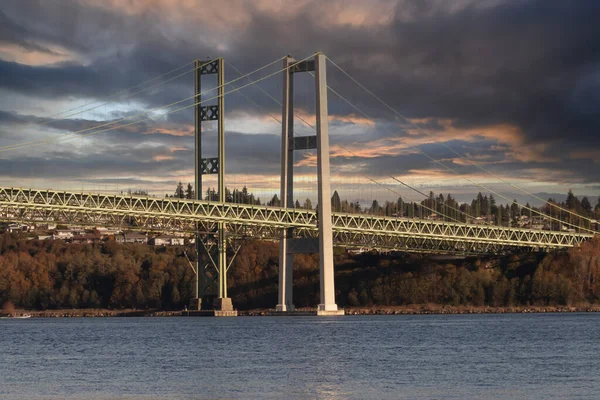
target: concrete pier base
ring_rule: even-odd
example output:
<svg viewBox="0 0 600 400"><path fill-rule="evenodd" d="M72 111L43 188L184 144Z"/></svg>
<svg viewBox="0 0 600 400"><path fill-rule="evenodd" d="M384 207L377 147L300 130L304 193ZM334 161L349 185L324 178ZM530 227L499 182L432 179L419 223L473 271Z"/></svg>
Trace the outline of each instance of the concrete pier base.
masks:
<svg viewBox="0 0 600 400"><path fill-rule="evenodd" d="M213 302L213 306L214 310L222 311L226 312L230 311L234 311L231 298L215 298Z"/></svg>
<svg viewBox="0 0 600 400"><path fill-rule="evenodd" d="M213 300L213 305L214 309L210 310L204 310L200 309L201 299L192 299L192 303L195 300L199 300L198 308L192 308L186 312L185 310L182 314L184 316L203 316L226 317L233 317L238 315L238 311L233 309L231 298L217 298Z"/></svg>
<svg viewBox="0 0 600 400"><path fill-rule="evenodd" d="M341 316L345 315L345 311L343 309L331 310L318 309L317 311L317 315L320 316Z"/></svg>
<svg viewBox="0 0 600 400"><path fill-rule="evenodd" d="M192 311L182 312L181 316L198 317L235 317L239 315L237 310L226 311L218 310L201 310L199 311Z"/></svg>

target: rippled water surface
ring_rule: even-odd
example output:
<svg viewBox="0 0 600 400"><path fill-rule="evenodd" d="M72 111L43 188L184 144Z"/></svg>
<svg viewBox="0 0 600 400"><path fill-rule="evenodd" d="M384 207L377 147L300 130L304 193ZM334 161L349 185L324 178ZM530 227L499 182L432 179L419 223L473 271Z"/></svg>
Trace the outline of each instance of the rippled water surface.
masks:
<svg viewBox="0 0 600 400"><path fill-rule="evenodd" d="M0 399L257 399L310 398L337 399L467 399L471 398L502 399L528 398L535 399L600 399L600 314L541 314L537 315L506 315L348 316L335 318L307 317L169 318L105 318L0 320Z"/></svg>

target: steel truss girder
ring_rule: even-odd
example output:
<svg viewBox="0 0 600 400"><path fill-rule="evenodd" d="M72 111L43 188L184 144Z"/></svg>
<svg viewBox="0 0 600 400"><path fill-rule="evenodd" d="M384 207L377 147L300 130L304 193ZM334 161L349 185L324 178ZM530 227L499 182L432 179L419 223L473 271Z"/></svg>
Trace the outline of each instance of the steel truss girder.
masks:
<svg viewBox="0 0 600 400"><path fill-rule="evenodd" d="M282 228L294 228L294 237L316 237L318 233L316 212L309 210L295 209L167 198L156 198L26 189L0 188L0 219L39 222L51 222L120 227L125 228L161 231L210 232L218 222L226 223L228 237L236 238L278 239ZM590 234L559 232L419 220L415 219L376 217L367 215L334 213L332 219L335 244L351 247L408 251L426 251L480 253L497 253L517 248L536 249L556 249L573 247L594 236Z"/></svg>
<svg viewBox="0 0 600 400"><path fill-rule="evenodd" d="M201 174L205 175L210 174L217 174L219 171L219 158L202 158L201 161L200 170L201 168Z"/></svg>
<svg viewBox="0 0 600 400"><path fill-rule="evenodd" d="M209 121L218 120L219 118L219 109L218 105L211 105L207 106L203 106L199 107L199 115L200 121Z"/></svg>
<svg viewBox="0 0 600 400"><path fill-rule="evenodd" d="M219 65L218 60L215 60L210 62L201 64L199 68L200 73L201 75L216 74L218 73L218 67Z"/></svg>

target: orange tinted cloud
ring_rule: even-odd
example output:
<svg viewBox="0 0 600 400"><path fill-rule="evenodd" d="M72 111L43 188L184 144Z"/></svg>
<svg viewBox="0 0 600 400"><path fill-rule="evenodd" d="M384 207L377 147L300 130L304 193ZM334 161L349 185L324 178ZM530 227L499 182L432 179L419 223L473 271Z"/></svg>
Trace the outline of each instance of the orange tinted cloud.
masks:
<svg viewBox="0 0 600 400"><path fill-rule="evenodd" d="M155 155L157 156L153 156L152 159L154 161L163 161L175 159L174 158L173 156L163 155Z"/></svg>
<svg viewBox="0 0 600 400"><path fill-rule="evenodd" d="M367 142L353 143L344 146L332 144L330 153L332 157L371 159L386 156L395 156L419 152L416 148L422 145L448 142L454 140L458 140L473 143L483 140L491 140L496 142L500 145L491 146L490 150L502 153L504 158L499 160L490 155L463 154L466 158L456 157L452 159L453 163L460 165L486 164L516 162L558 162L559 158L546 155L546 151L549 147L549 143L526 143L522 132L518 127L507 124L502 124L471 128L456 128L453 120L443 119L424 118L411 120L414 125L406 130L409 135L384 138ZM298 166L316 166L316 156L310 154L297 163ZM439 128L434 129L422 126L436 123Z"/></svg>
<svg viewBox="0 0 600 400"><path fill-rule="evenodd" d="M490 149L504 152L505 158L504 162L559 162L558 158L547 155L546 151L549 147L550 143L526 143L524 134L518 126L507 124L500 124L471 128L459 128L454 125L456 121L449 119L422 118L409 120L416 126L410 127L406 130L414 139L406 141L415 145L438 142L445 142L453 140L459 140L473 143L483 139L493 140L506 147L491 147ZM422 126L435 122L441 129L433 129ZM467 161L460 159L457 163L472 164ZM484 160L479 161L483 164L488 162ZM470 155L469 159L476 159Z"/></svg>
<svg viewBox="0 0 600 400"><path fill-rule="evenodd" d="M281 20L292 18L301 13L306 13L320 23L328 26L335 25L368 26L389 24L393 20L395 3L385 0L372 0L368 1L356 0L347 0L342 3L332 2L317 2L306 0L300 0L292 2L288 0L254 0L250 1L232 0L225 2L204 2L200 5L196 0L107 0L100 2L92 0L86 0L93 6L116 10L126 15L142 15L148 13L155 13L166 17L174 22L191 21L201 22L212 29L222 30L244 30L250 23L255 13L267 14Z"/></svg>
<svg viewBox="0 0 600 400"><path fill-rule="evenodd" d="M161 128L157 128L152 132L147 132L145 133L153 134L157 133L160 134L174 136L193 136L194 132L193 128L186 128L178 129L162 127Z"/></svg>
<svg viewBox="0 0 600 400"><path fill-rule="evenodd" d="M371 127L375 126L374 120L363 117L358 116L353 113L346 115L329 115L327 120L331 123L338 122L353 124L358 125L363 125ZM316 124L316 115L311 113L310 114L303 110L295 110L295 114L301 121L303 120L314 127Z"/></svg>
<svg viewBox="0 0 600 400"><path fill-rule="evenodd" d="M28 49L14 44L2 43L0 46L0 59L8 61L17 62L21 64L31 65L35 66L52 64L59 62L79 60L80 57L76 54L58 46L41 45L48 48L49 52Z"/></svg>

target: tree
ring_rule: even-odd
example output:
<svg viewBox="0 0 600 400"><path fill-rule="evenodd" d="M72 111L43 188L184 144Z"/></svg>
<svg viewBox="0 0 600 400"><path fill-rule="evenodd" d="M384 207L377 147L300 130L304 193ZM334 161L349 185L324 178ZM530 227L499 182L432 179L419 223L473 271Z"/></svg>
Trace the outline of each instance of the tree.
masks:
<svg viewBox="0 0 600 400"><path fill-rule="evenodd" d="M384 208L385 212L385 216L391 216L394 214L395 210L395 203L394 203L387 201L386 200Z"/></svg>
<svg viewBox="0 0 600 400"><path fill-rule="evenodd" d="M381 207L380 207L379 203L376 199L374 200L373 200L371 208L371 213L375 215L378 215L380 212Z"/></svg>
<svg viewBox="0 0 600 400"><path fill-rule="evenodd" d="M404 214L404 202L402 198L403 197L398 197L397 202L397 215L398 217L402 217Z"/></svg>
<svg viewBox="0 0 600 400"><path fill-rule="evenodd" d="M312 210L313 208L311 200L308 198L306 198L303 208L308 210Z"/></svg>
<svg viewBox="0 0 600 400"><path fill-rule="evenodd" d="M277 207L281 206L280 200L279 199L276 193L271 200L266 204L269 206Z"/></svg>
<svg viewBox="0 0 600 400"><path fill-rule="evenodd" d="M502 221L503 207L504 206L500 205L501 206L496 208L497 214L497 220L496 222L498 226L500 226L502 225Z"/></svg>
<svg viewBox="0 0 600 400"><path fill-rule="evenodd" d="M335 190L332 196L331 201L332 211L335 212L340 212L341 210L341 201L338 193L337 190Z"/></svg>
<svg viewBox="0 0 600 400"><path fill-rule="evenodd" d="M430 208L434 209L435 211L436 209L439 214L447 215L447 213L445 208L446 201L442 193L438 197L437 202L431 205Z"/></svg>
<svg viewBox="0 0 600 400"><path fill-rule="evenodd" d="M489 199L490 215L494 216L497 215L498 215L498 208L496 204L496 201L492 194L491 193Z"/></svg>
<svg viewBox="0 0 600 400"><path fill-rule="evenodd" d="M194 199L194 191L191 184L189 183L188 183L186 191L186 199Z"/></svg>
<svg viewBox="0 0 600 400"><path fill-rule="evenodd" d="M251 204L250 197L248 190L246 186L244 186L241 192L241 203L246 204Z"/></svg>
<svg viewBox="0 0 600 400"><path fill-rule="evenodd" d="M206 200L209 201L218 201L218 193L212 188L208 188L206 191Z"/></svg>
<svg viewBox="0 0 600 400"><path fill-rule="evenodd" d="M521 213L520 210L520 208L515 198L510 208L510 210L511 218L514 219L519 217Z"/></svg>
<svg viewBox="0 0 600 400"><path fill-rule="evenodd" d="M410 202L408 205L408 217L411 218L415 218L415 204L414 202Z"/></svg>
<svg viewBox="0 0 600 400"><path fill-rule="evenodd" d="M183 185L181 181L177 185L175 193L175 198L179 198L181 199L185 198L185 195Z"/></svg>
<svg viewBox="0 0 600 400"><path fill-rule="evenodd" d="M573 190L569 190L566 201L565 202L568 209L573 210L577 210L581 205L578 199L574 195L572 191Z"/></svg>
<svg viewBox="0 0 600 400"><path fill-rule="evenodd" d="M592 206L588 198L587 197L583 197L581 201L581 206L583 211L587 214L591 214L592 210Z"/></svg>

